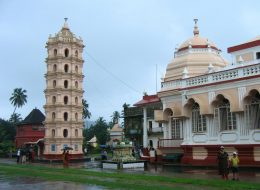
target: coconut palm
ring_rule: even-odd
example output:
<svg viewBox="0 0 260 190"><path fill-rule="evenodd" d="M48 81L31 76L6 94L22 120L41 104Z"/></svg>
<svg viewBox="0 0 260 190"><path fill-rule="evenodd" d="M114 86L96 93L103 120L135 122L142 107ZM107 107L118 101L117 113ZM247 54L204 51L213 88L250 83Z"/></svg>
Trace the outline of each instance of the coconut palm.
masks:
<svg viewBox="0 0 260 190"><path fill-rule="evenodd" d="M28 91L21 89L23 88L15 88L12 94L12 95L9 100L10 100L12 105L14 105L15 108L13 114L15 113L17 106L18 108L23 106L26 102L27 104L27 97L26 92Z"/></svg>
<svg viewBox="0 0 260 190"><path fill-rule="evenodd" d="M88 109L89 106L86 100L84 99L82 99L83 111L82 115L83 119L86 119L91 117L91 114L89 110Z"/></svg>
<svg viewBox="0 0 260 190"><path fill-rule="evenodd" d="M113 124L117 124L119 120L120 116L120 113L118 111L114 111L112 117L111 115Z"/></svg>

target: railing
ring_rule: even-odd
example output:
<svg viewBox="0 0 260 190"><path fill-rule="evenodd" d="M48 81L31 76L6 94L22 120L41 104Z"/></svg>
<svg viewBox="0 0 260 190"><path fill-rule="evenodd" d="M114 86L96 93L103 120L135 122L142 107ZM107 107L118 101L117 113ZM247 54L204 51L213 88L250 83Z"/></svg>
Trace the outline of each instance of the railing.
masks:
<svg viewBox="0 0 260 190"><path fill-rule="evenodd" d="M183 79L176 80L172 81L162 82L162 86L161 91L176 89L192 87L202 85L219 82L242 78L251 76L258 75L260 74L260 60L255 60L251 62L246 63L252 65L242 66L238 68L234 68L217 72L207 74L195 77L194 77Z"/></svg>
<svg viewBox="0 0 260 190"><path fill-rule="evenodd" d="M151 133L156 133L163 132L163 131L162 127L156 127L152 128L149 128L148 132Z"/></svg>
<svg viewBox="0 0 260 190"><path fill-rule="evenodd" d="M159 139L158 142L158 147L161 148L165 148L176 147L180 147L180 146L183 141L183 139Z"/></svg>

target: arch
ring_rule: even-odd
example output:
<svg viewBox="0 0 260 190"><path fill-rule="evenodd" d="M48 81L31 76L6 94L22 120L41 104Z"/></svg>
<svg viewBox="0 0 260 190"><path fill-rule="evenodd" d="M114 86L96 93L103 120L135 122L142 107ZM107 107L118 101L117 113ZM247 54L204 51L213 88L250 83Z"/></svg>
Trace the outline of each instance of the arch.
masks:
<svg viewBox="0 0 260 190"><path fill-rule="evenodd" d="M54 121L56 117L56 113L54 112L52 112L52 120Z"/></svg>
<svg viewBox="0 0 260 190"><path fill-rule="evenodd" d="M52 129L52 137L55 137L55 129Z"/></svg>
<svg viewBox="0 0 260 190"><path fill-rule="evenodd" d="M226 98L229 102L230 104L230 108L231 112L237 112L242 111L239 107L238 94L238 90L236 89L226 89L228 90L224 90L216 92L215 100L214 98L213 100L210 104L212 110L214 110L215 106L215 104L220 100L218 99L222 96Z"/></svg>
<svg viewBox="0 0 260 190"><path fill-rule="evenodd" d="M260 128L260 94L258 90L254 89L253 89L249 92L248 96L245 97L244 102L245 103L244 106L245 107L244 110L245 110L244 115L246 123L249 129L255 130L255 129L259 130Z"/></svg>
<svg viewBox="0 0 260 190"><path fill-rule="evenodd" d="M250 104L251 103L253 98L256 97L260 96L259 95L259 91L256 89L252 89L247 93L249 94L245 96L243 100L244 104Z"/></svg>
<svg viewBox="0 0 260 190"><path fill-rule="evenodd" d="M76 49L75 53L75 57L79 58L78 57L78 51Z"/></svg>
<svg viewBox="0 0 260 190"><path fill-rule="evenodd" d="M56 58L57 54L57 49L54 49L54 55Z"/></svg>
<svg viewBox="0 0 260 190"><path fill-rule="evenodd" d="M75 129L75 136L78 137L78 129Z"/></svg>
<svg viewBox="0 0 260 190"><path fill-rule="evenodd" d="M75 120L78 121L78 113L75 113Z"/></svg>
<svg viewBox="0 0 260 190"><path fill-rule="evenodd" d="M78 66L76 64L75 68L75 72L78 73Z"/></svg>
<svg viewBox="0 0 260 190"><path fill-rule="evenodd" d="M63 115L64 121L68 121L68 113L66 112L65 111Z"/></svg>
<svg viewBox="0 0 260 190"><path fill-rule="evenodd" d="M78 81L75 81L75 87L78 88Z"/></svg>
<svg viewBox="0 0 260 190"><path fill-rule="evenodd" d="M78 97L75 97L75 104L78 105Z"/></svg>
<svg viewBox="0 0 260 190"><path fill-rule="evenodd" d="M53 80L53 88L56 88L56 80Z"/></svg>
<svg viewBox="0 0 260 190"><path fill-rule="evenodd" d="M64 72L67 73L68 73L69 69L69 68L68 64L65 64L64 67Z"/></svg>
<svg viewBox="0 0 260 190"><path fill-rule="evenodd" d="M214 102L213 100L214 110L214 118L215 124L220 130L221 131L225 131L236 130L237 126L236 121L236 116L234 112L232 112L231 107L230 101L221 94L220 94L216 96L216 100Z"/></svg>
<svg viewBox="0 0 260 190"><path fill-rule="evenodd" d="M64 88L68 88L68 81L66 79L64 82Z"/></svg>
<svg viewBox="0 0 260 190"><path fill-rule="evenodd" d="M66 137L64 138L68 137L68 131L69 130L65 129L63 131L63 137Z"/></svg>
<svg viewBox="0 0 260 190"><path fill-rule="evenodd" d="M53 66L53 71L56 72L57 70L57 65L55 63Z"/></svg>
<svg viewBox="0 0 260 190"><path fill-rule="evenodd" d="M163 112L163 120L168 121L170 116L173 116L173 110L170 108L165 108Z"/></svg>
<svg viewBox="0 0 260 190"><path fill-rule="evenodd" d="M64 96L64 104L67 105L68 103L68 96Z"/></svg>
<svg viewBox="0 0 260 190"><path fill-rule="evenodd" d="M69 55L69 50L66 48L64 51L65 58L66 57L70 56Z"/></svg>
<svg viewBox="0 0 260 190"><path fill-rule="evenodd" d="M56 102L56 96L53 96L52 99L52 104L55 104Z"/></svg>

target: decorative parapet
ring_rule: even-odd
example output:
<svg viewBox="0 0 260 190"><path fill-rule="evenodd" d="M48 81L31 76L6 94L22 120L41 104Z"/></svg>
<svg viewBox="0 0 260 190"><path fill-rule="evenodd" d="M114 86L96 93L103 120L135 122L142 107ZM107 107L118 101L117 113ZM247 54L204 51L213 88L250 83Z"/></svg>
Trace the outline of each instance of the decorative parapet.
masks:
<svg viewBox="0 0 260 190"><path fill-rule="evenodd" d="M257 63L255 63L245 66L217 72L207 74L195 77L185 78L187 79L181 79L170 81L162 82L161 85L161 91L173 90L182 89L198 86L212 84L220 82L227 81L227 82L236 79L240 79L240 80L244 78L253 76L260 75L260 63L259 59Z"/></svg>

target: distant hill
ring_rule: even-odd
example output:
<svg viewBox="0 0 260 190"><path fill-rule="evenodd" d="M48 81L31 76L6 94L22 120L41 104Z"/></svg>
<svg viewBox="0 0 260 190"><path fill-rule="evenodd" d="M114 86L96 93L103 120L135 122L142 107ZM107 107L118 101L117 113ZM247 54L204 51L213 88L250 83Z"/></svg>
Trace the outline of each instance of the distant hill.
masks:
<svg viewBox="0 0 260 190"><path fill-rule="evenodd" d="M95 121L86 120L85 123L85 128L89 128L91 125L95 125Z"/></svg>

